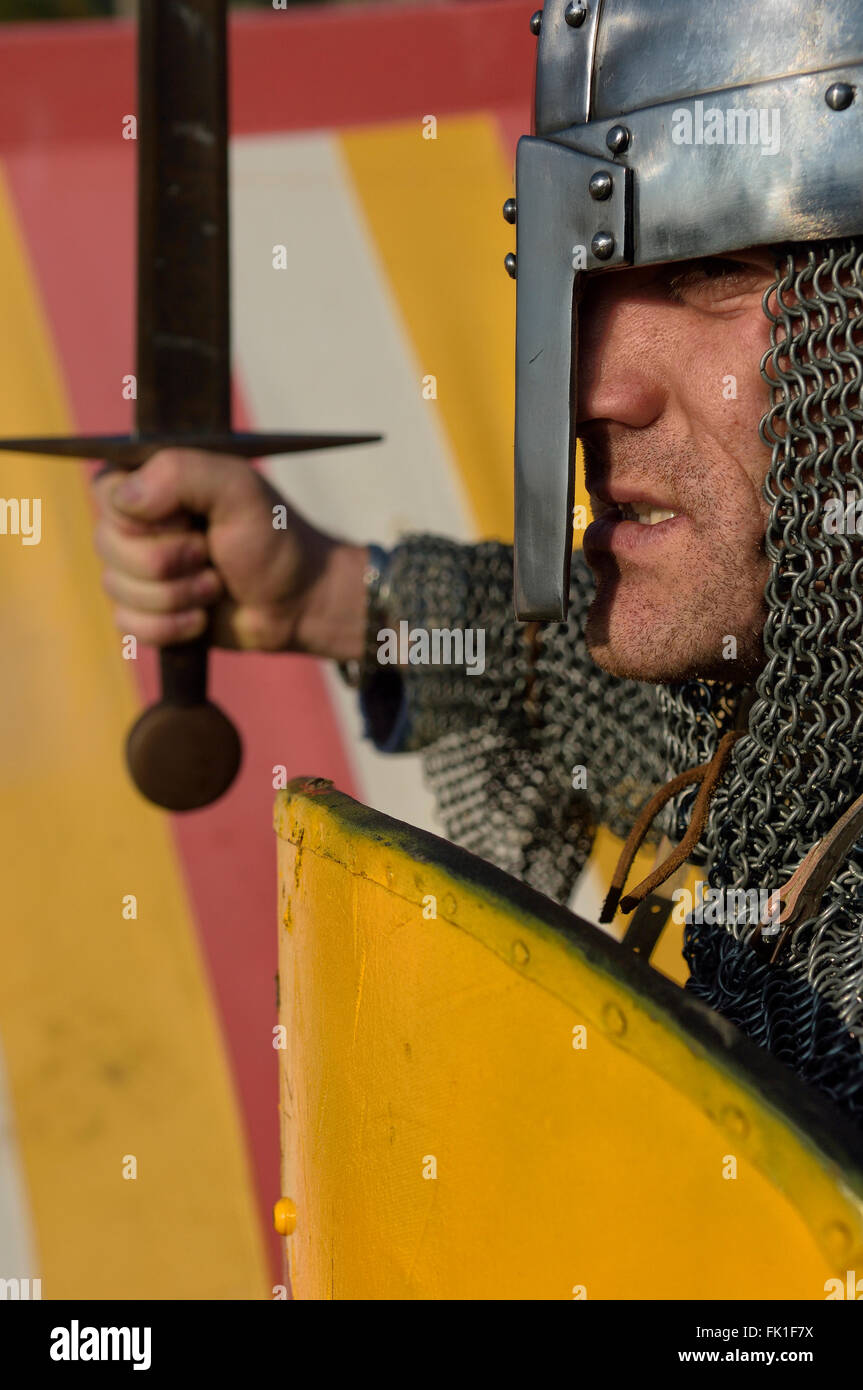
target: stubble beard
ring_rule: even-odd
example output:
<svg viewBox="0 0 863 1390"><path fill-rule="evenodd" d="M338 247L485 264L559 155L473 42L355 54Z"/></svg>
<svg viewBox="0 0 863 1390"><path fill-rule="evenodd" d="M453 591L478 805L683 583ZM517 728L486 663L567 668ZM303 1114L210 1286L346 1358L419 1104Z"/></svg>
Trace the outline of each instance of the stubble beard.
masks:
<svg viewBox="0 0 863 1390"><path fill-rule="evenodd" d="M743 490L734 495L722 489L719 467L706 467L694 447L646 449L647 440L637 440L634 448L617 442L613 472L605 466L601 451L585 443L588 486L593 492L605 481L625 478L627 483L669 490L690 518L685 534L674 538L666 555L644 561L599 552L586 556L598 586L588 614L585 636L590 655L599 667L617 677L666 684L694 678L713 679L744 685L751 684L764 664L763 629L767 614L764 590L770 572L762 535L768 509L755 503ZM650 456L650 472L646 473L643 460Z"/></svg>

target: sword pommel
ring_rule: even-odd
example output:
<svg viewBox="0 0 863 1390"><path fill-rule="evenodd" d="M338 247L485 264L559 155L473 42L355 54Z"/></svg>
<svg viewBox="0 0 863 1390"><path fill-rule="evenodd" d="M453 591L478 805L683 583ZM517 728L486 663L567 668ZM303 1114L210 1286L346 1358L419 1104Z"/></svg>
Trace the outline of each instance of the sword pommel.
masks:
<svg viewBox="0 0 863 1390"><path fill-rule="evenodd" d="M229 787L237 774L242 754L240 738L229 718L206 697L207 637L161 650L163 699L143 712L131 730L126 745L127 766L138 789L155 804L175 812L199 809L218 799Z"/></svg>

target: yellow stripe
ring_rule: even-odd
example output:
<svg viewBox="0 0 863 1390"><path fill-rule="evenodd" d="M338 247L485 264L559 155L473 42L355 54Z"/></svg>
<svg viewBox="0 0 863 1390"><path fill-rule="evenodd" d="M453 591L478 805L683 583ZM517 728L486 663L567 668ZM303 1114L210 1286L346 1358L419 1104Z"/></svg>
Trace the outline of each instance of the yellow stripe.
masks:
<svg viewBox="0 0 863 1390"><path fill-rule="evenodd" d="M421 378L429 374L437 378L437 401L428 401L428 409L437 411L452 446L480 534L486 538L512 539L512 440L514 401L514 340L515 288L503 269L503 257L513 245L513 229L502 221L501 206L511 191L512 173L502 155L495 121L487 116L439 119L436 139L423 139L421 121L351 132L342 136L342 148L375 243L402 314L407 338L412 342L418 367L417 393L421 393Z"/></svg>
<svg viewBox="0 0 863 1390"><path fill-rule="evenodd" d="M136 796L122 770L121 747L138 700L100 589L85 478L77 464L0 456L0 498L42 498L42 543L25 547L16 535L0 535L0 644L5 672L0 720L0 850L2 854L4 942L0 978L0 1027L47 1298L265 1297L269 1285L235 1098L167 820ZM0 179L0 431L62 433L71 425L58 366L4 183ZM138 920L123 920L123 898L133 893L138 899ZM130 1154L138 1161L135 1181L122 1177Z"/></svg>
<svg viewBox="0 0 863 1390"><path fill-rule="evenodd" d="M428 406L437 410L452 447L481 538L512 539L515 315L515 286L503 270L504 255L515 247L514 230L502 220L501 205L513 190L513 171L503 154L495 118L480 115L438 120L436 140L423 138L421 122L368 128L341 136L343 151L368 224L403 316L406 337L413 343L420 378L430 373L437 377L438 398ZM587 505L580 451L576 475L576 504ZM575 530L575 547L580 548L584 528Z"/></svg>

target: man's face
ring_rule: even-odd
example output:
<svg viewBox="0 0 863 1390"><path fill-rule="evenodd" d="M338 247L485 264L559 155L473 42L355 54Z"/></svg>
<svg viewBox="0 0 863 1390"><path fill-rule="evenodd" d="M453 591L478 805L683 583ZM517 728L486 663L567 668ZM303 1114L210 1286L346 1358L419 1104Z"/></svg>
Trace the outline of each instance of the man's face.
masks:
<svg viewBox="0 0 863 1390"><path fill-rule="evenodd" d="M774 278L772 254L757 248L730 256L590 276L579 311L578 418L594 521L584 535L584 554L597 579L597 593L588 618L587 641L593 660L615 675L655 681L676 680L696 675L734 680L750 679L763 660L761 635L765 619L764 590L769 570L763 544L768 508L761 493L771 454L757 434L770 395L758 368L769 343L769 324L762 310L762 295Z"/></svg>

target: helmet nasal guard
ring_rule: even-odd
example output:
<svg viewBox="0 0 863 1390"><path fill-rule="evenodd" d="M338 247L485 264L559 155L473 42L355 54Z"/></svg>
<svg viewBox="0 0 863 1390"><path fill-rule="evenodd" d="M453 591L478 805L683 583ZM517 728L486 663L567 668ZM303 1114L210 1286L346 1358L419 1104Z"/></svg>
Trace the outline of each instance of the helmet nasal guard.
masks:
<svg viewBox="0 0 863 1390"><path fill-rule="evenodd" d="M517 291L515 456L515 613L520 620L565 620L569 599L577 397L577 313L582 277L610 269L716 255L766 243L817 240L863 233L863 7L858 0L835 0L827 7L796 0L729 0L721 9L691 0L549 0L531 24L538 36L535 135L519 140L516 163Z"/></svg>

